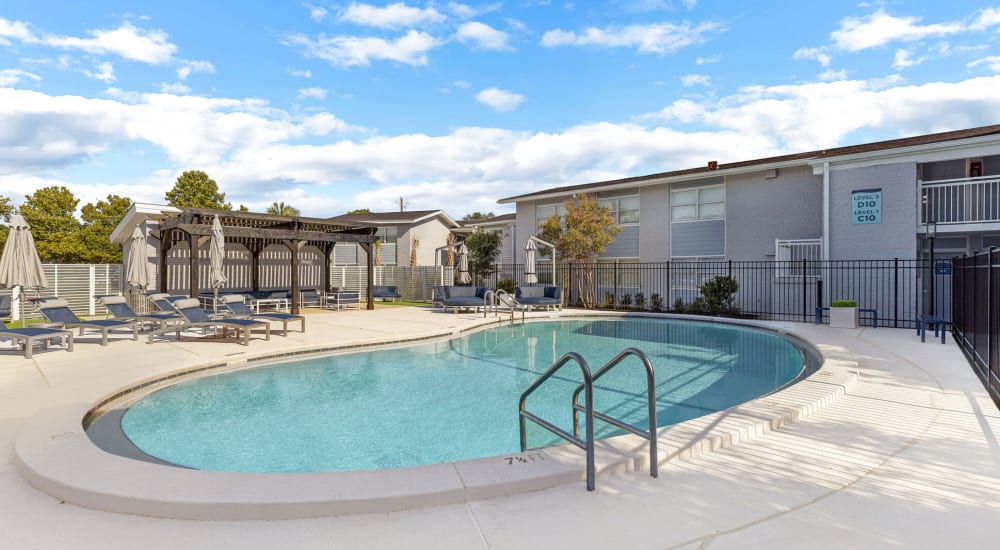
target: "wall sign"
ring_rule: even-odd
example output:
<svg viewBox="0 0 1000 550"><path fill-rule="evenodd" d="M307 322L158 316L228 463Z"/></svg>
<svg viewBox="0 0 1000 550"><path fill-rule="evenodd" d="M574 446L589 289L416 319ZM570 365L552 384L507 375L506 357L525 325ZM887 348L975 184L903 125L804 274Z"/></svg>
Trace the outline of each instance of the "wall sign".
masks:
<svg viewBox="0 0 1000 550"><path fill-rule="evenodd" d="M882 220L882 189L874 189L858 190L852 191L851 199L852 205L852 224L881 224Z"/></svg>

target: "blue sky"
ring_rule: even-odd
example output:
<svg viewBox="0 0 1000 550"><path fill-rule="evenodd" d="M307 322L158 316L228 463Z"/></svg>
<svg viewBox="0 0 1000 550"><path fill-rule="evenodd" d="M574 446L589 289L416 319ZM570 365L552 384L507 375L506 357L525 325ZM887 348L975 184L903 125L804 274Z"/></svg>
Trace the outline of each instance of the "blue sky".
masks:
<svg viewBox="0 0 1000 550"><path fill-rule="evenodd" d="M0 4L0 193L20 202L25 194L47 185L66 185L85 203L113 193L158 204L181 171L200 168L217 180L230 201L260 211L281 200L312 216L333 216L355 208L396 210L401 196L409 209L443 209L456 218L473 211L508 212L496 199L551 187L699 166L710 160L728 162L1000 122L1000 6L979 2L757 2L674 0L450 2L115 2L13 2Z"/></svg>

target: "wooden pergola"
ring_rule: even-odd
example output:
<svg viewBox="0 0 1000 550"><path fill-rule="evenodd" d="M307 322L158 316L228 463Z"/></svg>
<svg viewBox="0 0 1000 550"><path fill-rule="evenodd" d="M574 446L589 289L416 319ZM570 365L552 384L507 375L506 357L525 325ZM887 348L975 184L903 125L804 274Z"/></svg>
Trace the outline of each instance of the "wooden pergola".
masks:
<svg viewBox="0 0 1000 550"><path fill-rule="evenodd" d="M183 207L180 214L162 221L160 225L159 276L158 287L161 292L166 292L168 281L168 253L175 244L186 241L190 248L190 297L199 297L199 251L210 242L213 219L218 214L226 243L239 243L248 249L252 256L252 290L259 290L260 253L268 246L274 244L284 245L290 252L291 274L290 288L292 313L299 313L299 259L299 250L308 245L316 246L322 252L325 260L322 266L322 291L330 291L330 270L331 254L337 242L359 243L366 252L367 262L367 309L374 310L373 293L373 244L377 239L375 226L357 223L333 222L326 219L284 216L223 210Z"/></svg>

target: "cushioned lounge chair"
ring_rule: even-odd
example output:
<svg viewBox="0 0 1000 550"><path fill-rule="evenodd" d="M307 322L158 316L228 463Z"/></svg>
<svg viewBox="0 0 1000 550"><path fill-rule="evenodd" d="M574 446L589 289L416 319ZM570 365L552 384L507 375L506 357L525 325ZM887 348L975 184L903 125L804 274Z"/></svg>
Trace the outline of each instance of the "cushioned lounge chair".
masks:
<svg viewBox="0 0 1000 550"><path fill-rule="evenodd" d="M322 307L323 301L323 296L317 289L306 289L299 292L300 297L299 304L300 307L313 306L318 307Z"/></svg>
<svg viewBox="0 0 1000 550"><path fill-rule="evenodd" d="M179 295L172 295L164 293L157 293L147 296L150 301L160 312L176 314L176 309L173 304L177 301L188 298L187 296Z"/></svg>
<svg viewBox="0 0 1000 550"><path fill-rule="evenodd" d="M461 309L469 309L478 310L478 308L485 308L485 295L488 289L484 287L460 286L443 286L442 289L444 296L441 302L444 308L453 308L454 313Z"/></svg>
<svg viewBox="0 0 1000 550"><path fill-rule="evenodd" d="M376 285L373 286L372 297L384 300L392 299L394 301L400 299L401 295L398 291L398 286Z"/></svg>
<svg viewBox="0 0 1000 550"><path fill-rule="evenodd" d="M31 360L32 354L33 344L40 341L43 345L43 349L48 349L51 341L58 340L66 347L67 351L73 351L73 332L70 330L50 328L33 327L19 328L9 328L0 320L0 339L12 339L15 343L24 347L24 357Z"/></svg>
<svg viewBox="0 0 1000 550"><path fill-rule="evenodd" d="M278 312L272 313L261 313L255 314L246 304L242 296L234 295L228 295L220 297L223 306L229 310L233 315L228 318L237 319L262 319L270 321L281 321L283 326L282 335L287 336L289 322L300 321L300 332L305 332L305 320L304 316Z"/></svg>
<svg viewBox="0 0 1000 550"><path fill-rule="evenodd" d="M176 312L153 312L141 315L137 313L129 306L125 297L121 296L105 296L100 298L100 302L104 305L115 319L135 322L142 326L148 323L152 324L154 329L161 327L170 322L177 322L182 321Z"/></svg>
<svg viewBox="0 0 1000 550"><path fill-rule="evenodd" d="M561 288L557 286L531 286L521 287L519 286L515 288L515 299L520 305L546 309L562 309L562 303Z"/></svg>
<svg viewBox="0 0 1000 550"><path fill-rule="evenodd" d="M75 328L79 329L79 334L83 335L85 330L99 331L102 336L101 345L106 347L110 331L117 329L125 329L133 331L133 340L138 340L138 324L126 321L113 319L91 320L82 320L73 313L66 300L58 299L49 299L39 303L38 306L42 314L49 323L71 329Z"/></svg>
<svg viewBox="0 0 1000 550"><path fill-rule="evenodd" d="M0 317L9 317L11 314L11 296L5 295L0 295Z"/></svg>
<svg viewBox="0 0 1000 550"><path fill-rule="evenodd" d="M154 343L154 336L170 332L175 332L178 339L182 330L197 327L205 327L222 328L224 338L228 329L234 329L241 344L245 346L249 345L249 337L252 330L256 328L263 328L265 332L265 339L270 340L270 326L268 322L249 319L234 319L230 318L216 319L211 318L201 307L198 299L187 298L174 302L173 305L179 314L183 318L184 322L152 331L148 335L147 343Z"/></svg>

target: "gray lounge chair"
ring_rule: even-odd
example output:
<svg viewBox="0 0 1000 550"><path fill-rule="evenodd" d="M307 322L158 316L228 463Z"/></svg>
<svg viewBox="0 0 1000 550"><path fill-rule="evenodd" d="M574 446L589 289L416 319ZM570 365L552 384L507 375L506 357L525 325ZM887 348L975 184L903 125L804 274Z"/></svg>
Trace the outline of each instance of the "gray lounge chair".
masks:
<svg viewBox="0 0 1000 550"><path fill-rule="evenodd" d="M102 336L101 345L106 347L109 333L116 329L127 329L132 331L134 340L138 340L138 324L120 320L109 319L97 320L83 320L70 310L68 301L60 299L49 299L39 303L38 306L42 314L49 323L71 329L75 328L79 329L79 334L83 335L85 330L95 330L100 332Z"/></svg>
<svg viewBox="0 0 1000 550"><path fill-rule="evenodd" d="M445 295L441 301L444 309L451 308L456 312L461 309L472 309L477 312L479 308L486 308L485 295L488 289L484 287L460 286L444 286L440 288Z"/></svg>
<svg viewBox="0 0 1000 550"><path fill-rule="evenodd" d="M246 304L243 297L238 295L227 295L219 297L223 306L229 310L232 314L231 319L265 319L271 321L281 321L283 326L282 335L287 336L289 322L300 321L300 332L305 332L305 320L304 316L278 312L270 313L259 313L255 314Z"/></svg>
<svg viewBox="0 0 1000 550"><path fill-rule="evenodd" d="M0 317L9 317L11 314L11 296L7 295L0 295Z"/></svg>
<svg viewBox="0 0 1000 550"><path fill-rule="evenodd" d="M154 343L154 336L174 331L178 340L182 330L197 327L205 327L222 328L224 338L228 329L234 329L241 344L245 346L249 346L249 337L252 329L261 328L265 329L265 339L270 340L270 326L268 322L249 319L235 319L231 318L213 319L201 307L198 299L187 298L173 302L173 306L184 320L184 322L152 331L148 335L147 343Z"/></svg>
<svg viewBox="0 0 1000 550"><path fill-rule="evenodd" d="M43 343L43 349L48 349L50 342L58 340L66 347L67 351L73 352L73 332L69 330L50 328L35 327L17 328L9 328L0 320L0 339L12 339L19 345L23 345L24 349L24 358L31 359L32 355L33 345L37 342Z"/></svg>
<svg viewBox="0 0 1000 550"><path fill-rule="evenodd" d="M533 308L553 309L562 310L562 302L561 287L557 286L519 286L515 288L515 298L518 303L525 306L529 306Z"/></svg>
<svg viewBox="0 0 1000 550"><path fill-rule="evenodd" d="M125 297L121 296L105 296L98 299L108 310L115 319L126 321L133 321L143 326L147 323L152 324L154 329L161 327L170 322L178 322L182 321L177 312L153 312L141 315L135 312L129 305Z"/></svg>

